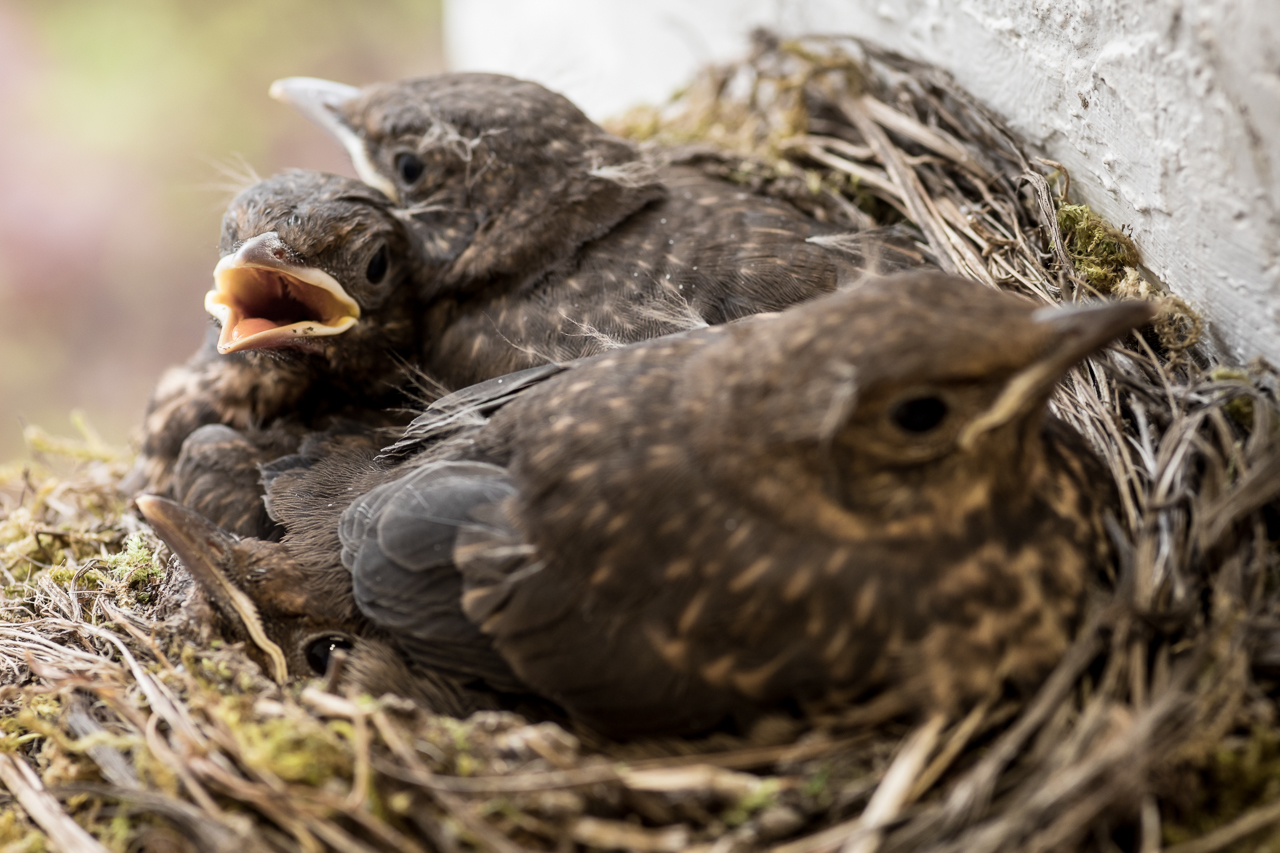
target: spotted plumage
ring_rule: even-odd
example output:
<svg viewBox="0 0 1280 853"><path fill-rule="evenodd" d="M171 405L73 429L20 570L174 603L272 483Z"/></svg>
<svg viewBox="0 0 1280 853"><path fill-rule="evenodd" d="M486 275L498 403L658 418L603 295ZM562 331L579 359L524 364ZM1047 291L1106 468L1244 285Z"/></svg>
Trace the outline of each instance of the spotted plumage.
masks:
<svg viewBox="0 0 1280 853"><path fill-rule="evenodd" d="M401 203L395 207L381 191L336 177L296 171L264 181L235 199L224 219L221 261L206 306L222 323L216 341L161 380L147 413L138 470L128 485L133 491L190 492L189 485L169 482L186 437L202 424L273 429L284 417L301 436L335 413L359 419L404 403L415 373L431 388L454 389L538 364L594 355L628 343L787 307L827 292L866 273L926 264L910 237L894 232L855 234L805 215L787 202L748 191L696 167L642 156L633 145L603 131L566 100L537 85L499 76L462 74L372 87L348 109L348 137L358 129L366 179ZM245 434L243 485L277 446ZM253 493L224 479L221 492L197 496L204 507L253 500ZM192 458L183 467L208 490L219 483ZM226 469L205 443L199 459Z"/></svg>
<svg viewBox="0 0 1280 853"><path fill-rule="evenodd" d="M346 146L362 178L394 198L417 223L424 251L440 263L422 367L454 389L545 361L578 357L680 329L718 323L808 300L873 271L929 266L911 239L895 231L850 235L847 229L806 216L786 201L754 193L664 152L641 153L635 146L600 129L567 100L537 84L499 75L458 73L370 86L362 90L298 77L278 82L272 91L324 126Z"/></svg>
<svg viewBox="0 0 1280 853"><path fill-rule="evenodd" d="M1033 686L1068 644L1087 582L1109 559L1101 518L1109 497L1097 460L1076 434L1044 412L1055 382L1081 357L1152 316L1146 303L1054 310L950 276L918 274L875 280L779 314L662 338L568 365L544 366L444 398L422 415L390 450L318 442L269 473L270 510L288 532L280 544L262 544L290 590L325 589L298 609L310 615L342 612L342 630L394 646L410 668L482 693L538 696L590 727L617 735L701 731L782 707L812 715L873 706L880 713L953 713L1009 684ZM235 559L211 560L197 548L180 549L184 560L217 564L232 578L264 577L239 544Z"/></svg>

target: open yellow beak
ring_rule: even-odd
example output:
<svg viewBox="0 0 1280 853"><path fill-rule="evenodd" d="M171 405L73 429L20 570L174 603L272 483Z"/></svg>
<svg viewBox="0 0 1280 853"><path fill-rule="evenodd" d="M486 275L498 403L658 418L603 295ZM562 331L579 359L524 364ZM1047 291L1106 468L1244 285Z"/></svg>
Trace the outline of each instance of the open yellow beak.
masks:
<svg viewBox="0 0 1280 853"><path fill-rule="evenodd" d="M332 276L320 269L298 263L289 248L274 231L251 238L236 252L221 259L214 271L214 287L205 296L205 309L222 324L217 350L224 354L257 349L304 347L310 339L341 334L356 324L360 316L360 307Z"/></svg>

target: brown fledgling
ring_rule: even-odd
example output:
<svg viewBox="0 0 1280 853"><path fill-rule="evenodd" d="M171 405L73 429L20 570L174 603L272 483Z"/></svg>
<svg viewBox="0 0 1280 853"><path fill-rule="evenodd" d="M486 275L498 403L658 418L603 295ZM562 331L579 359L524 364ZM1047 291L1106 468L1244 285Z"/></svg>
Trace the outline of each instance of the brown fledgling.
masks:
<svg viewBox="0 0 1280 853"><path fill-rule="evenodd" d="M125 489L175 495L186 504L209 509L226 505L228 511L211 517L242 534L261 533L257 464L293 451L304 435L346 418L369 426L405 422L392 408L408 405L420 341L417 319L421 304L422 260L388 198L358 181L312 172L290 171L259 183L238 195L225 214L214 284L205 305L218 322L199 351L183 365L170 369L161 379L148 406L138 462ZM179 483L171 483L187 438L206 424L253 432L237 436L226 429L203 433L188 449Z"/></svg>
<svg viewBox="0 0 1280 853"><path fill-rule="evenodd" d="M589 360L492 381L439 401L411 426L389 460L350 442L294 458L271 474L269 508L288 533L280 544L240 542L204 554L197 544L171 542L173 522L155 505L143 509L185 561L265 591L253 597L280 631L281 600L313 621L340 616L355 638L364 631L397 649L410 669L475 691L540 696L592 728L614 735L698 732L783 707L815 715L859 705L886 714L952 715L1010 684L1031 688L1050 670L1070 641L1088 579L1111 559L1102 520L1111 493L1097 458L1067 426L1046 414L1047 400L1061 376L1079 360L1152 316L1150 304L1134 302L1051 309L953 276L913 274L872 281L779 314L642 343ZM255 568L262 552L277 555L269 571Z"/></svg>
<svg viewBox="0 0 1280 853"><path fill-rule="evenodd" d="M205 306L221 325L198 355L160 380L146 417L139 466L128 489L171 494L243 534L263 533L256 466L278 454L281 435L300 437L336 416L395 423L383 410L404 405L413 372L421 372L433 386L451 390L536 364L593 355L619 345L783 307L821 295L875 267L883 270L926 263L912 242L893 232L851 235L803 214L784 201L761 196L688 166L650 164L631 144L606 133L564 99L536 85L493 75L447 75L369 90L358 109L364 140L401 186L362 166L364 175L405 205L396 207L379 191L338 177L291 171L241 193L224 217L222 254ZM308 93L332 84L293 80L281 85L314 107ZM186 437L210 423L242 432L202 434L178 465Z"/></svg>
<svg viewBox="0 0 1280 853"><path fill-rule="evenodd" d="M537 84L494 74L455 73L356 88L309 78L290 78L274 83L271 94L295 106L344 144L362 178L391 197L417 222L422 251L437 265L421 367L451 389L552 360L564 360L690 327L716 324L806 301L871 272L932 266L913 242L895 231L856 234L805 215L787 202L757 194L694 167L643 156L634 145L601 129L566 99Z"/></svg>

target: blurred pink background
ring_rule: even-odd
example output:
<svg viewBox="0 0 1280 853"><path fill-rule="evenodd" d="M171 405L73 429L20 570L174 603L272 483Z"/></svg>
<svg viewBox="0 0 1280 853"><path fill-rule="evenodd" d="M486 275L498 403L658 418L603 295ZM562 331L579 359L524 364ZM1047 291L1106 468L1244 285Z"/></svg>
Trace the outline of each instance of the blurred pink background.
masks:
<svg viewBox="0 0 1280 853"><path fill-rule="evenodd" d="M23 455L22 424L32 423L58 434L74 434L67 415L79 407L109 442L125 444L139 424L149 391L165 366L185 359L199 343L208 320L201 305L216 261L220 216L233 191L226 170L243 173L245 164L264 176L291 166L353 174L336 144L266 94L272 79L294 75L320 76L354 84L443 71L439 1L382 0L356 4L324 0L231 0L219 3L167 0L0 0L0 463Z"/></svg>

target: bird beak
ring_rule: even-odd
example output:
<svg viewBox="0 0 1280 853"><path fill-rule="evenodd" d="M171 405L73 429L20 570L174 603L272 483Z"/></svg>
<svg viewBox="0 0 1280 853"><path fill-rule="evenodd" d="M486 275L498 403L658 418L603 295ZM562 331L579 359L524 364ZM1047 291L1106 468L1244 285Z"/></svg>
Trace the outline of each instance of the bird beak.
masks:
<svg viewBox="0 0 1280 853"><path fill-rule="evenodd" d="M1041 325L1049 341L1038 358L1011 378L990 408L970 422L960 433L958 445L969 450L980 436L1025 414L1044 403L1060 379L1071 367L1115 338L1150 321L1156 313L1157 307L1149 302L1131 300L1088 305L1042 308L1031 315L1032 322Z"/></svg>
<svg viewBox="0 0 1280 853"><path fill-rule="evenodd" d="M289 678L286 657L279 646L267 637L259 611L251 598L232 582L227 570L234 562L233 552L237 539L193 511L170 500L151 495L141 495L136 500L137 506L156 533L178 557L197 583L228 616L236 614L251 638L268 657L276 682L283 683Z"/></svg>
<svg viewBox="0 0 1280 853"><path fill-rule="evenodd" d="M302 77L290 77L274 81L269 90L270 97L291 106L338 141L346 150L359 177L367 184L381 191L396 203L400 201L397 187L374 167L362 138L348 123L342 113L342 108L360 96L360 89L348 85L316 78Z"/></svg>
<svg viewBox="0 0 1280 853"><path fill-rule="evenodd" d="M275 232L265 232L245 242L238 251L221 259L214 270L214 288L205 295L205 309L222 324L217 350L223 354L252 350L304 346L308 339L341 334L356 324L361 314L359 306L333 277L324 271L292 261L293 253Z"/></svg>

